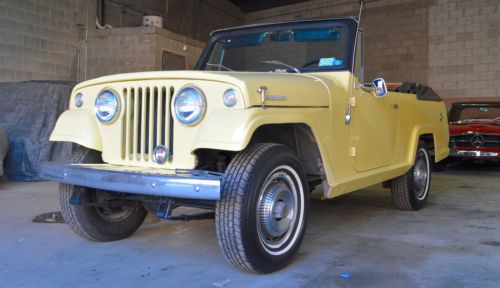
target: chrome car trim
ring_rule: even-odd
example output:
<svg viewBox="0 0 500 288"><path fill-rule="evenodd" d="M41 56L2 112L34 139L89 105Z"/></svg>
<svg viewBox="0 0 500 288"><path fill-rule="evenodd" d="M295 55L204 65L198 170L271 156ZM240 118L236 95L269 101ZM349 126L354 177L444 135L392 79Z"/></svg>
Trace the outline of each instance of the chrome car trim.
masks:
<svg viewBox="0 0 500 288"><path fill-rule="evenodd" d="M484 157L486 158L493 157L495 158L500 157L500 152L481 151L477 150L460 150L456 151L452 151L449 156L456 157L480 157L480 158Z"/></svg>
<svg viewBox="0 0 500 288"><path fill-rule="evenodd" d="M471 131L467 132L458 134L454 134L450 135L450 137L461 136L469 136L475 134L485 135L496 136L500 136L500 134L496 133L486 133L475 131Z"/></svg>
<svg viewBox="0 0 500 288"><path fill-rule="evenodd" d="M470 143L470 139L460 139L458 140L452 139L453 142L462 143ZM488 143L500 143L500 140L497 141L493 140L486 140L483 142Z"/></svg>

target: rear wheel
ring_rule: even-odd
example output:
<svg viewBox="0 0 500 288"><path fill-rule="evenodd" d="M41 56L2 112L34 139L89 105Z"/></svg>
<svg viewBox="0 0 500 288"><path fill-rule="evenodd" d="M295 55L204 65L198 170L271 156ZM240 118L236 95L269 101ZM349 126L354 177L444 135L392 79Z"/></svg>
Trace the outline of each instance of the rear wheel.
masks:
<svg viewBox="0 0 500 288"><path fill-rule="evenodd" d="M62 214L65 221L76 234L84 238L95 241L112 241L122 239L131 235L139 228L147 214L146 210L141 205L134 205L120 204L118 193L78 186L65 184L60 184L59 192L61 209ZM79 163L98 163L102 162L99 152L83 147L79 147L74 153L69 162L72 164ZM70 204L71 196L79 200L80 204L76 205Z"/></svg>
<svg viewBox="0 0 500 288"><path fill-rule="evenodd" d="M258 273L269 273L285 267L292 259L299 247L305 232L309 203L307 183L302 168L291 150L285 146L274 144L258 144L237 155L231 162L226 171L226 176L222 191L222 199L216 204L216 227L218 242L227 260L235 266L244 271Z"/></svg>
<svg viewBox="0 0 500 288"><path fill-rule="evenodd" d="M429 193L430 188L431 176L430 155L423 142L418 145L414 166L405 174L392 180L391 187L391 192L394 204L395 204L396 208L403 210L419 210L425 206Z"/></svg>

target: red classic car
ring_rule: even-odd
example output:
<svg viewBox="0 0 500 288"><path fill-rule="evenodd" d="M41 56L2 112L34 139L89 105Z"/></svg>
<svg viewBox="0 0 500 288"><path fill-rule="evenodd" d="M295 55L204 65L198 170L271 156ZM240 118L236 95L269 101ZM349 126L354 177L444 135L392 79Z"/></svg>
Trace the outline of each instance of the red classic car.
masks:
<svg viewBox="0 0 500 288"><path fill-rule="evenodd" d="M461 159L469 159L500 160L500 102L461 102L453 104L449 112L450 144L451 153L449 157Z"/></svg>

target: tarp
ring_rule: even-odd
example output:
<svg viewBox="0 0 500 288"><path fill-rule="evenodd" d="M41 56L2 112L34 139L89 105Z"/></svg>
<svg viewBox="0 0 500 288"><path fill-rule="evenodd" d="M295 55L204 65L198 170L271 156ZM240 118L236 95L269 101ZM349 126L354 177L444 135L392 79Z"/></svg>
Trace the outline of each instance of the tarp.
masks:
<svg viewBox="0 0 500 288"><path fill-rule="evenodd" d="M6 132L2 125L0 123L0 176L4 175L3 174L3 161L7 153L9 144L8 141Z"/></svg>
<svg viewBox="0 0 500 288"><path fill-rule="evenodd" d="M68 108L70 94L75 83L71 82L35 81L28 82L6 83L0 83L0 124L5 127L10 147L4 162L4 172L8 179L22 181L34 181L41 180L38 175L39 164L43 161L67 162L73 150L72 143L49 142L49 137L59 115Z"/></svg>
<svg viewBox="0 0 500 288"><path fill-rule="evenodd" d="M443 99L430 87L414 82L410 82L406 81L408 82L403 82L400 86L392 89L387 89L390 91L398 92L403 93L416 94L418 100L431 101L443 101Z"/></svg>

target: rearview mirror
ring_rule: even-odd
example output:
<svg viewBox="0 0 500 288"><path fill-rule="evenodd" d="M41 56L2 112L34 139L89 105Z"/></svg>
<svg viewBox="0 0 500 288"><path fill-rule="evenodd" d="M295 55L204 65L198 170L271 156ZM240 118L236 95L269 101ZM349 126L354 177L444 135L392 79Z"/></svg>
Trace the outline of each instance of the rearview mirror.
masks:
<svg viewBox="0 0 500 288"><path fill-rule="evenodd" d="M284 31L277 31L271 34L270 37L270 41L274 41L283 42L289 41L292 39L293 31L291 30L286 30Z"/></svg>
<svg viewBox="0 0 500 288"><path fill-rule="evenodd" d="M265 33L256 33L252 34L242 35L232 37L224 41L223 44L224 49L237 48L244 47L261 45L265 39L266 35Z"/></svg>

